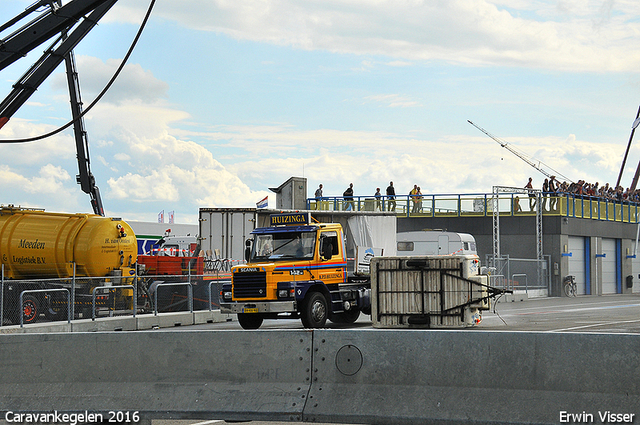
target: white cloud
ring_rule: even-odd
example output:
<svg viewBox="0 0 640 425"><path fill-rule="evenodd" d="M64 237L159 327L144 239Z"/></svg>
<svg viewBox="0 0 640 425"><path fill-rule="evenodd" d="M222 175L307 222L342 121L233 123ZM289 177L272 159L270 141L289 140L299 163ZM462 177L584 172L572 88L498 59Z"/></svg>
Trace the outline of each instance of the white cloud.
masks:
<svg viewBox="0 0 640 425"><path fill-rule="evenodd" d="M148 120L145 131L133 133L134 127L124 128L121 120L117 129L108 129L109 133L118 133L120 143L118 147L121 151L117 154L120 159L127 158L129 171L115 175L108 179L109 189L105 195L115 200L152 201L161 201L169 203L180 203L182 208L191 208L194 213L201 206L213 207L252 206L264 195L266 191L253 191L236 176L214 159L212 153L203 147L191 141L179 139L169 134L166 128L167 122L163 122L157 118L170 115L168 110L163 114L155 114L156 121ZM122 113L110 109L109 113Z"/></svg>
<svg viewBox="0 0 640 425"><path fill-rule="evenodd" d="M0 144L0 158L11 158L10 160L13 165L22 164L28 165L43 161L47 161L56 162L55 159L64 160L75 158L75 143L71 135L63 133L55 136L33 142L23 143ZM1 139L20 139L29 138L41 135L55 129L53 126L19 118L13 117L8 122L1 130Z"/></svg>
<svg viewBox="0 0 640 425"><path fill-rule="evenodd" d="M138 64L127 63L124 68L103 99L112 103L125 103L129 101L141 101L147 103L154 103L165 98L169 87L167 83L154 77L152 72L144 69ZM78 55L76 59L81 89L84 99L93 99L106 85L121 64L121 59L109 59L106 63L95 57ZM66 73L57 73L52 76L52 86L61 92L68 93Z"/></svg>
<svg viewBox="0 0 640 425"><path fill-rule="evenodd" d="M78 192L75 187L71 188L66 183L73 181L67 171L58 166L47 164L39 168L36 175L26 176L19 170L12 169L9 165L0 164L0 179L3 183L3 194L1 203L43 208L56 211L68 211L76 208Z"/></svg>
<svg viewBox="0 0 640 425"><path fill-rule="evenodd" d="M163 2L157 5L154 15L177 21L188 28L223 33L238 39L265 42L311 50L319 49L334 52L385 56L413 60L442 60L473 65L528 66L540 68L582 71L634 71L640 64L640 54L635 47L640 26L636 19L640 11L637 3L628 1L598 1L578 2L566 0L560 2L550 1L457 0L444 2L343 0L328 2L289 0L262 1L258 0L238 2L225 0L184 0L180 2ZM127 5L127 12L118 14L129 21L131 16L141 16L147 1L140 1L136 13Z"/></svg>

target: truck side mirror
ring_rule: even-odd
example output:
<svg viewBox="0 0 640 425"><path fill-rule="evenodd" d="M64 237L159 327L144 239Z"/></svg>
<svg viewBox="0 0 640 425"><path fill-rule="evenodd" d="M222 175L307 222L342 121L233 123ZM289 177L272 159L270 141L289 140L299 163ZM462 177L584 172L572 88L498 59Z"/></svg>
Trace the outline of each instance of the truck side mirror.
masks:
<svg viewBox="0 0 640 425"><path fill-rule="evenodd" d="M251 244L252 244L250 239L247 239L245 242L246 247L245 250L245 261L248 262L249 262L251 255Z"/></svg>

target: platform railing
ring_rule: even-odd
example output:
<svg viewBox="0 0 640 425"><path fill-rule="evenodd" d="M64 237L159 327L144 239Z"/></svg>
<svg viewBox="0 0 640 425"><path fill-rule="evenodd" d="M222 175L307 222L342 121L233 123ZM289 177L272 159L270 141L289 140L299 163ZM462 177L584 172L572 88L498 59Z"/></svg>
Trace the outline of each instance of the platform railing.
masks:
<svg viewBox="0 0 640 425"><path fill-rule="evenodd" d="M492 193L471 193L469 194L436 194L416 196L412 195L396 195L393 199L389 197L355 196L353 198L337 197L307 198L307 209L314 211L351 211L374 212L393 212L399 217L456 217L493 216ZM559 216L631 223L637 223L640 216L640 203L569 194L542 193L541 206L536 205L536 199L520 193L507 193L499 193L498 202L499 215L504 216L520 216L535 215L538 207L542 208L543 215L552 216Z"/></svg>

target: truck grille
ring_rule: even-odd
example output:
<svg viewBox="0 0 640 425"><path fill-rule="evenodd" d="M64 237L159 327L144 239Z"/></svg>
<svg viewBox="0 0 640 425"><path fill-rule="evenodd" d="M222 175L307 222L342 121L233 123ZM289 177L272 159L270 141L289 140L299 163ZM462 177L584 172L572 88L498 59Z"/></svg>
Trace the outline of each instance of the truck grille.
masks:
<svg viewBox="0 0 640 425"><path fill-rule="evenodd" d="M266 272L256 272L254 273L235 273L233 276L233 298L264 298L267 296L266 285Z"/></svg>

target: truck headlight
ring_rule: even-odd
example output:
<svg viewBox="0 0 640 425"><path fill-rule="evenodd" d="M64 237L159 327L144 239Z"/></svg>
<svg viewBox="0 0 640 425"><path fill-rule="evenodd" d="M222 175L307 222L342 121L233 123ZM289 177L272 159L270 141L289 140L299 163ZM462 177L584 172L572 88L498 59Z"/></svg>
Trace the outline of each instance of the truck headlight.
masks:
<svg viewBox="0 0 640 425"><path fill-rule="evenodd" d="M232 297L232 292L228 291L224 291L223 290L222 295L223 300L227 301L231 301Z"/></svg>
<svg viewBox="0 0 640 425"><path fill-rule="evenodd" d="M294 293L294 289L290 288L292 289L278 289L277 295L278 297L278 299L288 299L293 297Z"/></svg>

